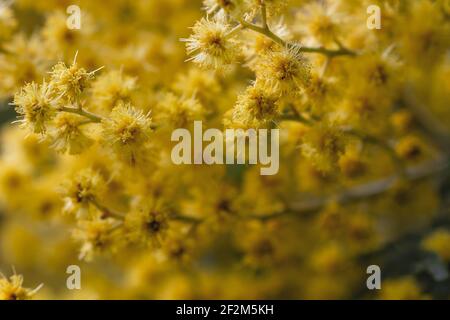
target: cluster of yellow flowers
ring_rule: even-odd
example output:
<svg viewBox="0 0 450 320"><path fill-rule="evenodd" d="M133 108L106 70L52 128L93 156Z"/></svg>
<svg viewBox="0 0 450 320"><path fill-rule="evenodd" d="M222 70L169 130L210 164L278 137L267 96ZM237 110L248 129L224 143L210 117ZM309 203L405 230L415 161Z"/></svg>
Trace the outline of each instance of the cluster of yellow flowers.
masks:
<svg viewBox="0 0 450 320"><path fill-rule="evenodd" d="M31 299L42 286L42 284L36 288L32 290L33 289L28 289L23 287L23 277L14 273L9 279L2 274L0 274L2 278L0 280L0 300L26 300Z"/></svg>
<svg viewBox="0 0 450 320"><path fill-rule="evenodd" d="M375 253L409 232L425 229L436 219L446 219L449 213L436 177L445 177L450 154L450 58L450 11L446 0L147 0L75 1L81 10L81 29L69 29L66 0L16 0L13 5L0 7L0 98L15 109L18 121L3 126L0 137L0 268L14 266L30 280L46 284L38 293L37 298L185 298L425 298L430 297L410 273L384 281L381 292L364 291L369 264L385 265ZM235 129L280 128L280 172L275 176L260 176L258 165L174 165L171 160L171 132L179 127L191 130L196 119L208 128ZM444 228L425 236L420 250L433 252L448 267L450 233ZM31 298L37 291L22 288L22 276L0 279L0 299ZM82 290L67 290L65 269L75 263L82 269ZM382 10L381 29L369 29L367 7L375 4Z"/></svg>

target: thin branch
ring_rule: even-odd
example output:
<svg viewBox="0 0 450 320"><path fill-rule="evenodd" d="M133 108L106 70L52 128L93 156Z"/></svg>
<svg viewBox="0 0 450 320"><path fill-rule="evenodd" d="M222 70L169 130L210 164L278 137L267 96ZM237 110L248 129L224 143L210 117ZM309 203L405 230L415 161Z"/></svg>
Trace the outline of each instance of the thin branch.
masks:
<svg viewBox="0 0 450 320"><path fill-rule="evenodd" d="M265 2L265 0L261 0L261 12L262 22L263 28L268 30L269 28L267 22L267 10Z"/></svg>
<svg viewBox="0 0 450 320"><path fill-rule="evenodd" d="M248 22L242 19L241 18L240 23L244 28L247 28L254 31L262 34L266 36L282 46L285 47L287 46L287 43L276 35L268 28L264 28Z"/></svg>
<svg viewBox="0 0 450 320"><path fill-rule="evenodd" d="M75 114L79 114L77 115L83 116L95 123L100 123L102 120L103 119L99 116L95 114L89 112L81 108L61 107L60 110L61 111L70 113Z"/></svg>
<svg viewBox="0 0 450 320"><path fill-rule="evenodd" d="M344 55L352 56L356 56L357 54L355 52L345 48L343 48L336 50L331 49L327 49L323 47L315 47L317 48L309 47L301 47L299 51L301 52L310 53L318 53L323 54L331 58L339 56L346 56Z"/></svg>
<svg viewBox="0 0 450 320"><path fill-rule="evenodd" d="M197 224L203 222L203 219L187 216L179 214L173 214L171 217L172 220L176 220L182 222Z"/></svg>
<svg viewBox="0 0 450 320"><path fill-rule="evenodd" d="M125 215L114 211L99 203L96 198L93 197L89 199L89 202L93 205L99 210L103 213L105 218L110 217L117 218L115 219L123 220Z"/></svg>
<svg viewBox="0 0 450 320"><path fill-rule="evenodd" d="M113 217L119 220L124 220L125 214L117 212L105 206L98 202L98 201L95 197L91 197L88 201L103 213L105 218L109 217ZM175 213L170 216L170 219L193 224L198 224L204 221L203 219L187 216Z"/></svg>
<svg viewBox="0 0 450 320"><path fill-rule="evenodd" d="M309 217L322 209L332 201L341 204L346 204L365 199L369 199L383 194L391 189L400 178L404 178L399 174L394 175L375 181L353 187L337 194L300 200L288 204L286 209L282 211L267 215L250 215L242 216L243 219L253 219L262 221L266 221L280 218L288 216L293 216L301 218ZM418 181L441 173L449 169L449 163L447 158L442 158L434 161L405 169L405 175L408 181Z"/></svg>
<svg viewBox="0 0 450 320"><path fill-rule="evenodd" d="M288 209L297 213L302 213L306 214L311 213L315 213L324 207L332 200L342 204L370 198L380 195L391 189L402 176L398 173L386 178L353 187L338 194L325 197L312 198L306 201L302 200L291 203ZM446 157L423 164L411 167L405 169L405 178L409 181L418 181L441 173L449 169L449 161Z"/></svg>
<svg viewBox="0 0 450 320"><path fill-rule="evenodd" d="M354 52L348 49L343 47L336 50L331 49L327 49L323 47L301 47L298 52L312 53L316 53L323 54L331 58L344 55L353 56L357 56L356 52ZM287 48L291 45L279 37L275 34L268 28L261 27L257 25L253 24L241 19L240 24L244 27L264 35L282 46Z"/></svg>
<svg viewBox="0 0 450 320"><path fill-rule="evenodd" d="M434 161L405 169L405 176L398 174L393 175L389 177L350 188L338 194L308 199L290 203L287 208L283 211L267 215L260 215L254 214L237 216L239 219L248 220L268 221L289 216L304 218L316 213L325 207L332 201L341 204L345 204L378 196L390 190L400 178L406 178L410 181L418 181L443 172L449 169L449 162L447 158L442 158ZM205 221L205 219L188 216L174 213L171 217L172 220L188 223L194 225L198 225ZM113 212L107 208L99 204L94 199L92 202L95 206L109 215L117 218L123 221L123 215L118 213Z"/></svg>

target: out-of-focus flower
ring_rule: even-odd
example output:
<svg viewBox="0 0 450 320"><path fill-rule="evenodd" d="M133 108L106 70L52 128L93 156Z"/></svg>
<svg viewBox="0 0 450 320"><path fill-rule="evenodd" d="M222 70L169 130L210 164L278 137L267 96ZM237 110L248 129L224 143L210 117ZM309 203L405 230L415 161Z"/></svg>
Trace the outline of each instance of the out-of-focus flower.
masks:
<svg viewBox="0 0 450 320"><path fill-rule="evenodd" d="M5 276L1 274L0 283L0 300L28 300L32 298L40 289L44 285L42 284L34 289L23 288L23 276L14 274L9 279Z"/></svg>
<svg viewBox="0 0 450 320"><path fill-rule="evenodd" d="M93 142L84 132L87 131L82 127L86 125L86 120L77 115L65 113L60 113L52 120L52 125L49 131L49 137L51 138L52 144L56 151L63 153L67 151L70 155L78 154L86 150Z"/></svg>
<svg viewBox="0 0 450 320"><path fill-rule="evenodd" d="M77 173L72 177L64 182L61 188L61 193L65 201L64 212L81 217L86 216L89 212L89 205L101 194L105 187L105 182L101 175L90 169L85 170Z"/></svg>
<svg viewBox="0 0 450 320"><path fill-rule="evenodd" d="M443 229L442 230L438 230L434 232L424 239L422 243L423 248L432 252L436 253L442 260L446 262L450 262L450 231Z"/></svg>
<svg viewBox="0 0 450 320"><path fill-rule="evenodd" d="M167 208L162 203L156 199L146 199L137 203L135 207L125 219L125 224L126 234L130 241L140 243L146 245L150 245L154 247L159 247L166 234L169 227Z"/></svg>

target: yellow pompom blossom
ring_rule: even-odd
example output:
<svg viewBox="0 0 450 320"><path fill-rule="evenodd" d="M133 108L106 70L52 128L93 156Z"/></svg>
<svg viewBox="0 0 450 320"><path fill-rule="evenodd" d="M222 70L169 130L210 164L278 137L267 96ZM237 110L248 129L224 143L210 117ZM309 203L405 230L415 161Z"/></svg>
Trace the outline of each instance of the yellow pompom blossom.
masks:
<svg viewBox="0 0 450 320"><path fill-rule="evenodd" d="M328 112L327 106L337 103L336 99L337 97L336 83L336 79L331 77L323 77L317 72L312 73L308 82L304 89L303 104L307 105L313 115L322 116Z"/></svg>
<svg viewBox="0 0 450 320"><path fill-rule="evenodd" d="M382 291L380 291L380 298L386 300L413 300L426 299L427 297L426 295L421 293L419 286L414 278L408 277L404 277L406 278L394 279L386 282Z"/></svg>
<svg viewBox="0 0 450 320"><path fill-rule="evenodd" d="M233 37L233 31L225 21L221 20L211 20L204 18L201 21L197 22L193 29L193 35L189 38L182 40L186 42L187 52L193 56L191 59L193 62L205 67L219 68L229 65L238 59L239 52L239 48Z"/></svg>
<svg viewBox="0 0 450 320"><path fill-rule="evenodd" d="M279 98L278 94L256 83L252 87L248 87L245 93L239 96L236 104L232 112L231 118L230 122L231 126L246 128L257 128L270 126L279 114L279 106L278 102Z"/></svg>
<svg viewBox="0 0 450 320"><path fill-rule="evenodd" d="M348 259L344 250L341 246L332 243L318 249L315 253L311 258L311 265L317 272L322 273L326 273L343 272L344 270L348 270Z"/></svg>
<svg viewBox="0 0 450 320"><path fill-rule="evenodd" d="M396 151L399 156L405 159L410 160L415 160L421 156L424 152L424 147L422 142L418 137L412 136L408 136L399 140L398 144L396 146Z"/></svg>
<svg viewBox="0 0 450 320"><path fill-rule="evenodd" d="M84 132L83 126L86 126L86 121L81 117L77 115L65 113L57 115L52 122L52 125L49 131L49 135L52 141L52 147L54 147L56 151L63 152L68 151L69 154L79 154L86 150L93 142Z"/></svg>
<svg viewBox="0 0 450 320"><path fill-rule="evenodd" d="M2 274L1 273L0 284L0 300L29 300L39 291L43 284L34 289L23 288L23 276L14 274L9 279Z"/></svg>
<svg viewBox="0 0 450 320"><path fill-rule="evenodd" d="M126 236L133 242L157 247L161 245L161 242L166 235L169 225L167 208L161 203L155 199L143 200L135 205L135 207L126 218L124 223L125 223Z"/></svg>
<svg viewBox="0 0 450 320"><path fill-rule="evenodd" d="M201 120L203 116L204 110L203 106L200 103L195 97L187 98L183 97L179 97L174 94L169 92L161 95L160 99L155 107L158 112L155 120L159 123L160 122L167 125L171 128L181 128L190 125L195 120Z"/></svg>
<svg viewBox="0 0 450 320"><path fill-rule="evenodd" d="M257 79L264 81L268 87L280 92L285 93L293 91L296 92L308 83L310 76L310 67L300 51L301 47L297 45L293 45L280 51L271 52L264 57L262 57L258 64L255 65Z"/></svg>
<svg viewBox="0 0 450 320"><path fill-rule="evenodd" d="M296 32L300 33L302 36L310 37L306 41L308 45L330 45L336 40L339 35L339 29L342 24L342 14L337 11L338 1L324 1L322 2L311 2L308 4L298 12L297 17Z"/></svg>
<svg viewBox="0 0 450 320"><path fill-rule="evenodd" d="M141 151L148 147L150 140L152 129L152 121L150 115L145 113L141 110L137 109L130 104L124 105L122 104L113 109L109 118L104 120L102 124L104 132L104 138L107 144L111 146L114 152L122 159L131 165L135 165L140 155Z"/></svg>
<svg viewBox="0 0 450 320"><path fill-rule="evenodd" d="M9 97L12 91L16 91L26 83L33 82L40 82L42 77L50 63L50 59L47 55L43 55L41 49L41 39L39 35L35 34L30 37L26 37L23 33L14 33L9 41L1 42L2 50L0 53L0 68L2 75L0 78L1 89L0 87L0 97L5 98Z"/></svg>
<svg viewBox="0 0 450 320"><path fill-rule="evenodd" d="M414 123L414 118L410 111L404 110L399 110L401 111L396 112L391 116L390 120L394 129L400 133L405 133L409 131L413 127Z"/></svg>
<svg viewBox="0 0 450 320"><path fill-rule="evenodd" d="M92 85L93 107L100 110L111 110L120 103L127 103L131 102L131 97L133 92L136 88L136 78L124 74L123 71L116 70L112 70L105 73L98 77Z"/></svg>
<svg viewBox="0 0 450 320"><path fill-rule="evenodd" d="M22 168L18 168L18 167L11 163L6 162L2 162L0 168L0 200L2 205L6 205L12 208L17 208L20 204L23 199L23 194L20 192L27 190L27 186L29 186L31 181L30 177L28 172Z"/></svg>
<svg viewBox="0 0 450 320"><path fill-rule="evenodd" d="M59 63L55 65L50 73L51 75L51 81L55 88L57 93L63 95L70 102L77 101L80 95L85 89L93 77L94 72L88 72L83 68L79 68L75 60L72 65L68 66L63 63Z"/></svg>
<svg viewBox="0 0 450 320"><path fill-rule="evenodd" d="M255 11L261 4L265 5L267 10L268 14L273 15L279 14L281 10L285 8L289 5L291 0L267 0L263 1L259 0L246 0L246 4L247 3L249 7L254 8Z"/></svg>
<svg viewBox="0 0 450 320"><path fill-rule="evenodd" d="M360 148L356 147L348 147L346 151L341 154L338 161L339 167L344 176L351 178L355 178L362 175L366 172L367 168L365 161L362 157L361 153Z"/></svg>
<svg viewBox="0 0 450 320"><path fill-rule="evenodd" d="M98 196L105 187L105 182L99 173L89 169L76 173L73 178L65 181L60 189L65 201L64 212L65 212L79 216L85 216L89 211L89 206L93 201L95 202Z"/></svg>
<svg viewBox="0 0 450 320"><path fill-rule="evenodd" d="M445 262L450 262L450 231L443 229L442 230L438 230L429 235L426 239L423 240L422 244L425 249L435 253Z"/></svg>
<svg viewBox="0 0 450 320"><path fill-rule="evenodd" d="M301 145L302 154L307 158L311 160L318 169L324 171L329 171L335 166L339 156L343 152L345 140L345 136L336 127L330 126L320 126L306 133L303 138L303 142Z"/></svg>
<svg viewBox="0 0 450 320"><path fill-rule="evenodd" d="M113 245L115 245L114 231L118 223L118 222L110 218L103 219L99 218L96 218L92 220L83 220L79 222L79 227L73 231L73 235L74 239L82 243L79 255L79 259L88 261L92 261L94 255L103 252L108 252L113 251Z"/></svg>
<svg viewBox="0 0 450 320"><path fill-rule="evenodd" d="M244 7L244 0L204 0L203 3L204 7L202 8L209 14L214 14L214 13L222 15L229 14L237 14L241 13Z"/></svg>
<svg viewBox="0 0 450 320"><path fill-rule="evenodd" d="M281 10L287 7L290 0L267 0L263 1L259 0L204 0L204 10L209 14L215 14L220 16L229 15L233 17L239 17L239 15L246 15L251 17L255 16L258 11L259 7L263 2L267 8L268 14L272 15L279 14Z"/></svg>
<svg viewBox="0 0 450 320"><path fill-rule="evenodd" d="M184 73L180 74L173 85L173 90L182 96L187 97L195 97L203 105L212 108L215 100L221 91L221 86L220 79L213 71L208 70L193 68ZM214 110L206 110L210 112Z"/></svg>
<svg viewBox="0 0 450 320"><path fill-rule="evenodd" d="M450 157L449 62L448 56L450 25L446 0L393 1L389 0L121 0L99 1L79 0L81 29L76 28L76 15L68 14L65 0L16 0L0 6L0 269L18 266L28 281L45 282L45 289L36 297L48 299L367 299L420 299L448 297L448 283L435 281L437 266L443 275L449 268L448 166ZM280 169L272 176L261 175L264 141L258 141L258 164L174 164L172 133L183 128L183 156L190 142L191 160L208 154L213 142L199 136L196 121L200 121L203 135L210 128L217 134L232 130L279 130L279 152L270 154ZM21 275L0 278L0 299L34 298L36 290L23 288ZM78 261L83 273L82 290L67 291L65 270ZM366 290L367 266L374 264L381 266L381 290ZM374 28L377 18L367 10L372 4L381 8L381 29ZM229 147L227 136L223 144L214 136L214 147Z"/></svg>
<svg viewBox="0 0 450 320"><path fill-rule="evenodd" d="M180 266L185 265L189 265L197 257L195 249L196 249L194 240L190 238L186 238L186 233L180 232L172 233L168 233L162 244L161 249L162 254L165 260L171 264L175 264Z"/></svg>
<svg viewBox="0 0 450 320"><path fill-rule="evenodd" d="M54 94L53 88L50 84L45 82L41 85L34 83L27 84L19 93L17 93L14 98L14 103L17 113L22 117L19 121L22 126L28 128L31 132L38 133L44 132L48 123L56 114L56 110L53 98Z"/></svg>

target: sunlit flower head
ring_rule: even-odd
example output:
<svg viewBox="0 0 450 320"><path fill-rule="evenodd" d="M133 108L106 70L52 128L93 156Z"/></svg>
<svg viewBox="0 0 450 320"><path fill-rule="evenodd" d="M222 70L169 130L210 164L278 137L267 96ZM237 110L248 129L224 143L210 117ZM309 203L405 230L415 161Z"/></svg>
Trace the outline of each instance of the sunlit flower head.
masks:
<svg viewBox="0 0 450 320"><path fill-rule="evenodd" d="M56 109L53 88L49 83L45 82L40 85L33 82L24 86L14 97L13 104L15 107L16 111L20 116L20 120L18 120L22 127L28 128L32 132L37 133L41 133L45 132L49 121L56 115Z"/></svg>
<svg viewBox="0 0 450 320"><path fill-rule="evenodd" d="M181 40L187 43L186 44L188 54L193 56L189 60L200 65L201 66L209 68L220 68L231 64L237 60L239 55L239 48L232 35L232 30L228 24L222 20L210 20L206 18L203 18L195 24L193 28L193 33L190 38Z"/></svg>
<svg viewBox="0 0 450 320"><path fill-rule="evenodd" d="M92 80L96 71L91 72L87 72L84 68L78 66L75 56L74 62L69 66L62 62L55 65L50 73L51 75L51 82L59 94L61 94L70 102L76 101L82 93L90 83L90 80Z"/></svg>
<svg viewBox="0 0 450 320"><path fill-rule="evenodd" d="M104 120L103 125L105 134L105 138L111 145L120 149L122 147L129 147L142 145L149 139L152 131L152 122L150 114L146 114L141 110L137 109L129 104L123 104L114 108L109 118Z"/></svg>
<svg viewBox="0 0 450 320"><path fill-rule="evenodd" d="M279 106L278 102L279 98L278 94L268 88L255 84L252 86L247 88L246 92L239 96L236 104L233 110L230 125L245 128L254 128L265 127L271 124L279 113Z"/></svg>
<svg viewBox="0 0 450 320"><path fill-rule="evenodd" d="M275 91L283 92L287 92L288 90L297 91L306 85L310 77L310 67L308 63L301 53L301 47L297 45L289 45L289 46L280 51L271 52L261 58L260 64L255 64L255 67L258 80L264 82Z"/></svg>

